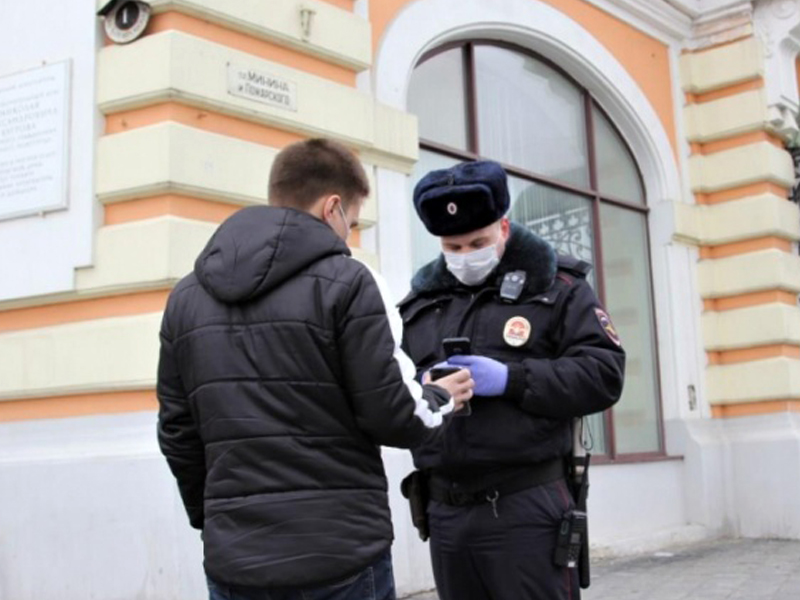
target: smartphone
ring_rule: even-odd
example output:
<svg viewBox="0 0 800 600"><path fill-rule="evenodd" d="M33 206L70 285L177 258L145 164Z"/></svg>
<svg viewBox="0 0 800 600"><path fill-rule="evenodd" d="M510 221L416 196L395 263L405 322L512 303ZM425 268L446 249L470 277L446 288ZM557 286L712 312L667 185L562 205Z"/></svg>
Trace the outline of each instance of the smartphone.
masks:
<svg viewBox="0 0 800 600"><path fill-rule="evenodd" d="M441 378L452 374L457 372L462 369L458 367L441 367L437 368L432 368L430 372L431 382Z"/></svg>
<svg viewBox="0 0 800 600"><path fill-rule="evenodd" d="M471 354L471 343L469 337L455 337L451 338L445 338L442 343L443 351L448 358L454 355L467 355Z"/></svg>
<svg viewBox="0 0 800 600"><path fill-rule="evenodd" d="M441 367L437 368L432 368L430 371L431 382L451 374L458 372L462 368L454 367ZM472 412L470 402L466 402L461 409L454 413L454 416L469 416Z"/></svg>

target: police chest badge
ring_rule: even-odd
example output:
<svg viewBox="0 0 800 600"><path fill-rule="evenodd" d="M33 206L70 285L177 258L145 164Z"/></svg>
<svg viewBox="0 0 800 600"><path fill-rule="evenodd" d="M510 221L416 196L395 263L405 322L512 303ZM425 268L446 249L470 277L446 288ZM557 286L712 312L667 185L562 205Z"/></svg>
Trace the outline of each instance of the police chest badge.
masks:
<svg viewBox="0 0 800 600"><path fill-rule="evenodd" d="M596 315L600 324L607 336L613 343L619 347L621 346L621 340L608 315L605 311L599 308L595 308Z"/></svg>
<svg viewBox="0 0 800 600"><path fill-rule="evenodd" d="M525 318L520 316L516 316L509 319L505 324L503 334L504 341L510 346L515 347L519 347L525 344L531 336L531 327L530 322Z"/></svg>

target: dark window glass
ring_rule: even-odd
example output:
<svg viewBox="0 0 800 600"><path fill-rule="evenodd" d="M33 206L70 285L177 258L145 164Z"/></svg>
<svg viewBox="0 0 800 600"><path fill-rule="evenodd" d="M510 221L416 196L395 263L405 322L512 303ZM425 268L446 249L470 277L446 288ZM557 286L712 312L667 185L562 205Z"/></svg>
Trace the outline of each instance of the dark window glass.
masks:
<svg viewBox="0 0 800 600"><path fill-rule="evenodd" d="M460 48L440 53L433 59L422 64L414 70L411 78L408 97L409 111L417 115L419 122L419 134L421 138L465 150L467 150L465 90L464 74Z"/></svg>
<svg viewBox="0 0 800 600"><path fill-rule="evenodd" d="M589 187L589 169L586 142L584 102L582 91L551 67L529 56L493 46L478 46L475 50L477 125L480 154L534 173L582 187Z"/></svg>

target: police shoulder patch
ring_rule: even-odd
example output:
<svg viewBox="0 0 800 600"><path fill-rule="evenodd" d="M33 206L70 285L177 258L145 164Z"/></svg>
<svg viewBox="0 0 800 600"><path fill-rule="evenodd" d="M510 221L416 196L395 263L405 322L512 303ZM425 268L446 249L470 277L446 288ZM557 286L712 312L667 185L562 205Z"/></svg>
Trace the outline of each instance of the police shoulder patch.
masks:
<svg viewBox="0 0 800 600"><path fill-rule="evenodd" d="M607 336L613 343L619 347L621 347L621 340L608 314L603 309L599 308L595 308L595 313L600 324Z"/></svg>

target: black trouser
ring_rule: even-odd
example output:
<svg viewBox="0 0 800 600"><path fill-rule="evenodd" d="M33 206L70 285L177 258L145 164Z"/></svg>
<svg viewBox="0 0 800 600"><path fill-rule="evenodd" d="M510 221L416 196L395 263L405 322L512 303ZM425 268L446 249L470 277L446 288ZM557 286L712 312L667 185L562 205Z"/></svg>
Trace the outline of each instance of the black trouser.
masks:
<svg viewBox="0 0 800 600"><path fill-rule="evenodd" d="M440 600L577 600L580 596L576 569L556 567L553 562L557 531L563 517L574 505L565 481L561 480L532 487L500 498L496 502L497 518L490 502L467 506L453 506L432 500L428 508L430 523L432 564Z"/></svg>

